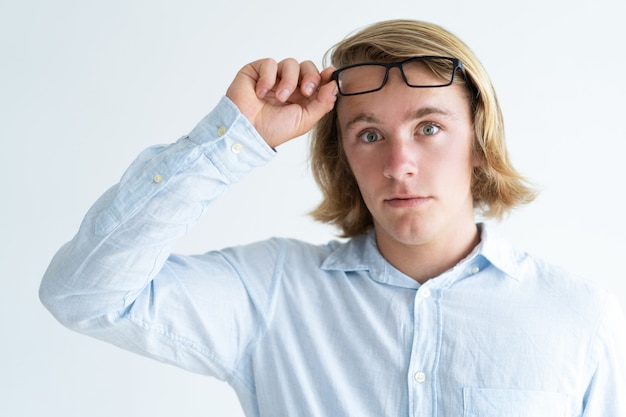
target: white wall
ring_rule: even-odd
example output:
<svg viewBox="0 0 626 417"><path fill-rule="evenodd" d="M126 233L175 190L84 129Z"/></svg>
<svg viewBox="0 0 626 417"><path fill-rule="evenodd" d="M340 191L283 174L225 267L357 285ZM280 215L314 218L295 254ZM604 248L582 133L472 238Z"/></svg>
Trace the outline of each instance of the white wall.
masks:
<svg viewBox="0 0 626 417"><path fill-rule="evenodd" d="M224 384L145 359L61 328L40 305L37 296L38 282L55 250L71 238L88 206L115 181L139 151L154 143L171 142L187 132L219 100L236 71L247 62L262 57L312 59L319 63L324 50L354 29L377 20L400 17L430 20L449 28L472 46L488 69L497 88L506 119L511 157L519 169L543 186L543 195L534 205L518 211L499 229L522 247L544 256L617 292L626 309L625 273L622 265L626 243L624 188L626 65L623 42L626 35L618 0L530 0L518 3L495 0L402 1L320 0L315 2L232 0L225 1L123 0L89 1L81 0L0 0L0 171L2 182L0 273L0 416L242 416L234 394ZM306 166L306 140L283 146L276 161L235 187L180 245L180 251L195 252L282 234L319 242L332 238L332 230L314 223L304 215L319 198ZM219 238L206 242L207 230Z"/></svg>

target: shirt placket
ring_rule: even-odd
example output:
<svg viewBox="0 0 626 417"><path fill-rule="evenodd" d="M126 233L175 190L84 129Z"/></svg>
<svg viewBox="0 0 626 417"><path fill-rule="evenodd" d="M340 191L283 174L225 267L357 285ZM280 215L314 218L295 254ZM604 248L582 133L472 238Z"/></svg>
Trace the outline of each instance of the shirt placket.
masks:
<svg viewBox="0 0 626 417"><path fill-rule="evenodd" d="M441 326L437 298L437 291L427 284L421 286L416 293L414 301L414 332L411 355L407 377L409 396L409 416L434 416L436 400L436 370L439 353L439 335Z"/></svg>

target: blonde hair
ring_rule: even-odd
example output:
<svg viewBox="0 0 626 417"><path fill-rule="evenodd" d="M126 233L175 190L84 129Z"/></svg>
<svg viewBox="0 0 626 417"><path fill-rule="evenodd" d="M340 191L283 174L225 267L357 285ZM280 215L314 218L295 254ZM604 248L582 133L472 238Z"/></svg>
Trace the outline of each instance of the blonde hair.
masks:
<svg viewBox="0 0 626 417"><path fill-rule="evenodd" d="M427 22L408 20L391 20L377 23L358 31L337 44L326 53L325 60L330 56L330 64L339 67L366 61L395 62L411 57L428 55L452 57L461 60L465 70L465 77L455 77L455 82L462 82L467 86L472 112L475 139L473 149L482 164L474 169L472 181L472 193L475 207L485 217L500 219L514 207L531 202L537 196L526 180L512 166L507 153L502 113L493 86L484 68L472 51L458 38L443 28ZM364 203L342 147L335 108L318 122L312 131L311 160L313 175L323 194L323 200L311 214L317 220L339 226L344 237L356 236L369 230L373 224L372 217Z"/></svg>

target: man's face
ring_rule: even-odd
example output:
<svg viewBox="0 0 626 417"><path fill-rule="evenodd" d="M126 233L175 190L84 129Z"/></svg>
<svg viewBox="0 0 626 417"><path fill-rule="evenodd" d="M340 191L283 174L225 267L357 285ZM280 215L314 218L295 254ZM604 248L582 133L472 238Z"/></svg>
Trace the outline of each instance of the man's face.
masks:
<svg viewBox="0 0 626 417"><path fill-rule="evenodd" d="M372 215L379 246L401 245L447 244L459 230L467 230L469 221L473 228L473 201L470 187L473 167L479 165L472 155L473 129L469 100L463 86L455 84L447 87L433 88L411 88L404 83L398 69L391 69L387 83L381 91L356 96L340 97L337 108L343 146L365 203Z"/></svg>

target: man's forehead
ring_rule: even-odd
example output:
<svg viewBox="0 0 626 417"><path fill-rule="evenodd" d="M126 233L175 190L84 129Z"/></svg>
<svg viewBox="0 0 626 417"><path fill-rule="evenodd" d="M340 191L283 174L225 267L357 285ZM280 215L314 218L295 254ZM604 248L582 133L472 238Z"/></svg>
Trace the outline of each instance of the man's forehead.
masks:
<svg viewBox="0 0 626 417"><path fill-rule="evenodd" d="M415 120L434 115L447 119L458 119L458 114L450 109L442 107L426 105L426 106L408 110L404 114L404 120ZM365 112L360 112L353 115L348 114L346 115L348 119L345 122L344 126L347 130L353 125L361 122L377 124L383 122L382 118L374 112L363 111Z"/></svg>
<svg viewBox="0 0 626 417"><path fill-rule="evenodd" d="M382 90L372 93L349 97L339 97L336 109L341 124L345 127L349 124L353 124L357 122L381 122L383 114L389 111L401 111L404 119L418 119L430 115L453 119L459 118L461 113L470 109L470 101L463 87L459 85L453 85L445 87L429 88L413 88L405 85L406 94L399 93L389 96L389 91ZM398 100L393 99L398 96ZM385 100L381 101L382 96ZM393 103L388 104L389 100Z"/></svg>

